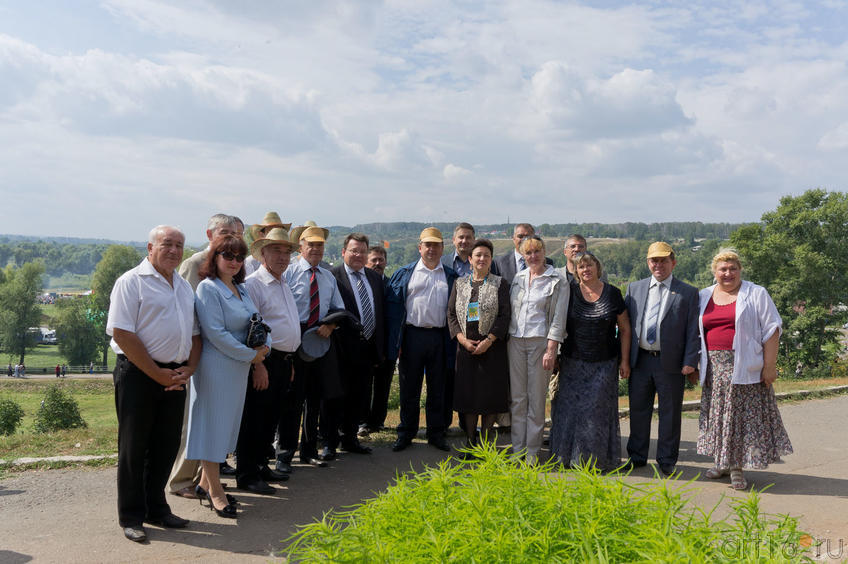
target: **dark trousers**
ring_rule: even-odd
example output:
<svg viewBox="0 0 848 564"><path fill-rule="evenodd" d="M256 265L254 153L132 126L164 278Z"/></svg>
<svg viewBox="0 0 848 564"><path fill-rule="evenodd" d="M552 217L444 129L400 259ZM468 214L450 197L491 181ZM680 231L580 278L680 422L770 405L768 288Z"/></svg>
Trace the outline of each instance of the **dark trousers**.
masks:
<svg viewBox="0 0 848 564"><path fill-rule="evenodd" d="M444 436L445 426L445 384L446 358L444 329L428 329L406 326L402 343L402 351L399 362L400 406L400 423L397 430L399 439L409 441L416 437L419 426L420 399L422 383L426 372L427 393L425 410L428 439L437 439Z"/></svg>
<svg viewBox="0 0 848 564"><path fill-rule="evenodd" d="M248 380L244 406L237 445L238 454L236 474L237 484L248 484L261 478L260 471L267 466L267 455L269 446L272 442L277 425L285 405L284 395L289 386L292 372L291 354L272 349L271 354L263 361L269 375L269 386L264 390L256 390L253 385L251 368L251 376Z"/></svg>
<svg viewBox="0 0 848 564"><path fill-rule="evenodd" d="M167 391L133 364L121 354L116 361L113 377L115 389L115 401L118 423L118 459L117 482L119 523L121 527L138 526L146 519L157 519L172 512L165 498L165 487L179 448L186 395L185 391ZM180 365L173 363L163 367L175 368Z"/></svg>
<svg viewBox="0 0 848 564"><path fill-rule="evenodd" d="M393 377L395 368L395 362L386 359L374 368L372 394L370 398L370 404L363 422L371 429L376 431L383 427L387 414L387 406Z"/></svg>
<svg viewBox="0 0 848 564"><path fill-rule="evenodd" d="M295 355L294 362L295 366L294 379L284 385L281 397L277 431L278 439L277 460L291 463L300 439L301 421L306 391L306 375L303 368L298 366L302 361Z"/></svg>
<svg viewBox="0 0 848 564"><path fill-rule="evenodd" d="M370 398L370 392L373 380L375 359L377 355L375 342L371 341L361 341L348 353L347 358L341 358L340 370L343 379L344 397L322 401L320 431L323 446L336 449L340 441L343 446L356 441L359 423L367 412Z"/></svg>
<svg viewBox="0 0 848 564"><path fill-rule="evenodd" d="M651 422L655 393L658 399L658 414L659 419L656 461L661 464L676 464L678 460L681 431L681 415L685 378L680 372L670 373L663 370L660 357L650 355L640 351L636 364L632 371L628 384L630 409L630 435L627 445L628 454L633 462L646 462L649 454Z"/></svg>

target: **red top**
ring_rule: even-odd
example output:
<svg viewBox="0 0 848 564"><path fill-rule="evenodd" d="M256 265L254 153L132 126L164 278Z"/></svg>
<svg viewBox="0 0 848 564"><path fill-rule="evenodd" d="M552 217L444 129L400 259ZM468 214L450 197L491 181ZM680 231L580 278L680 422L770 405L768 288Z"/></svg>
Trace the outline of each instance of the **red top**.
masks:
<svg viewBox="0 0 848 564"><path fill-rule="evenodd" d="M716 305L711 297L703 314L702 323L703 321L704 334L707 350L733 350L733 341L735 333L735 301L726 305Z"/></svg>

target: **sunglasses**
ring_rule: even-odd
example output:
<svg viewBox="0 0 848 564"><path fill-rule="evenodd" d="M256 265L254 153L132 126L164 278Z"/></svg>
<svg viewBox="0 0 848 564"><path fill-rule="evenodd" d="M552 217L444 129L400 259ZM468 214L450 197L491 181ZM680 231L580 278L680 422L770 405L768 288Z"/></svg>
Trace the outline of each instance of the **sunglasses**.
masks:
<svg viewBox="0 0 848 564"><path fill-rule="evenodd" d="M240 263L244 262L246 255L242 254L237 255L228 251L217 253L226 260L229 261L235 260Z"/></svg>

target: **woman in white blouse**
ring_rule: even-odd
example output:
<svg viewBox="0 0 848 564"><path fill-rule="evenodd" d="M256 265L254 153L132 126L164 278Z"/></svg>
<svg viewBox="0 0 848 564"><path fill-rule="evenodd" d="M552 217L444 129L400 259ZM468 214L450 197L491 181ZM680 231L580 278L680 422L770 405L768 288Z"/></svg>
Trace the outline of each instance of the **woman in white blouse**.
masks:
<svg viewBox="0 0 848 564"><path fill-rule="evenodd" d="M700 377L703 386L697 448L698 453L715 457L715 466L705 473L708 478L715 479L730 474L732 488L740 490L748 486L741 468L765 468L793 450L779 413L772 386L777 377L777 355L782 322L777 310L766 289L741 278L742 266L737 252L722 249L713 259L711 267L717 283L700 291L700 322L701 344Z"/></svg>
<svg viewBox="0 0 848 564"><path fill-rule="evenodd" d="M564 275L545 262L545 245L541 238L534 235L524 239L518 248L526 263L526 268L516 274L510 288L510 298L512 313L509 331L508 352L509 359L511 400L510 409L512 419L511 436L513 452L521 457L525 455L528 463L536 463L541 448L545 419L545 408L549 379L555 364L559 345L564 339L569 296L569 285Z"/></svg>

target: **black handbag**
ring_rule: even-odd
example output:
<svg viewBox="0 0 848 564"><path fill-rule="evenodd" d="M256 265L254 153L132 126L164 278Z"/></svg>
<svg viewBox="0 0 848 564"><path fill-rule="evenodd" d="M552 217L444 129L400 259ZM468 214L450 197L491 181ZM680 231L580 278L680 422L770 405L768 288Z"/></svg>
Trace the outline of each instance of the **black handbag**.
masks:
<svg viewBox="0 0 848 564"><path fill-rule="evenodd" d="M251 315L250 324L246 340L246 345L250 348L256 348L265 345L268 333L271 332L271 328L263 322L261 315L255 313Z"/></svg>

